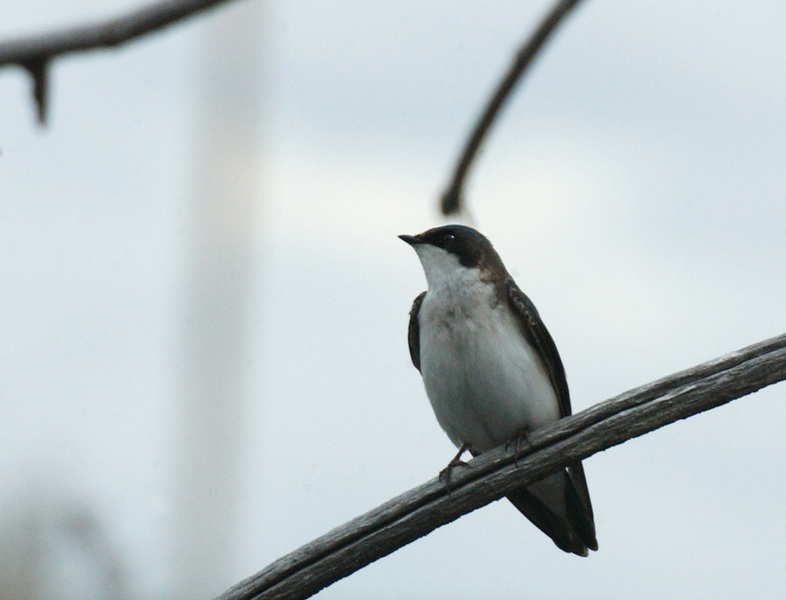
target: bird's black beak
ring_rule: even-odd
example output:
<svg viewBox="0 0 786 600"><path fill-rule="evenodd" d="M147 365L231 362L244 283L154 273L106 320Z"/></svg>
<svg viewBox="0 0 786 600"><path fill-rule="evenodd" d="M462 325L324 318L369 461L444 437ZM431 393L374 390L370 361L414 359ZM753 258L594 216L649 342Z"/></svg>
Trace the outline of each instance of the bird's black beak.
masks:
<svg viewBox="0 0 786 600"><path fill-rule="evenodd" d="M399 235L398 237L410 245L413 246L424 243L422 239L418 236L414 236L403 234L405 235Z"/></svg>

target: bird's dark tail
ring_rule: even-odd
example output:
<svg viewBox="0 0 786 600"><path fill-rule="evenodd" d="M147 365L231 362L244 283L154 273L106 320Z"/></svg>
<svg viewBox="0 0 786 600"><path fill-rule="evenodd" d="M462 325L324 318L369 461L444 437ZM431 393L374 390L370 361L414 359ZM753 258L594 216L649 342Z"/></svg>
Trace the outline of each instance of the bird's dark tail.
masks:
<svg viewBox="0 0 786 600"><path fill-rule="evenodd" d="M585 477L581 463L577 463L564 470L507 495L508 500L536 526L553 540L561 550L583 556L588 556L588 550L598 550L595 530L594 519Z"/></svg>

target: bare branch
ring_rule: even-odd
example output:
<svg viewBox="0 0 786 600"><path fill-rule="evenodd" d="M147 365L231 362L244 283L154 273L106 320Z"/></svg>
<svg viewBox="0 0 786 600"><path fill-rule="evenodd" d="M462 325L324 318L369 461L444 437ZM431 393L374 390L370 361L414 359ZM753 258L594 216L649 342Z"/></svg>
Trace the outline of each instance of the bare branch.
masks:
<svg viewBox="0 0 786 600"><path fill-rule="evenodd" d="M30 73L34 84L33 94L38 108L39 122L43 124L46 115L47 81L48 66L54 58L67 54L103 48L114 48L139 37L163 28L176 22L228 1L224 0L165 0L103 22L73 27L37 35L0 42L0 68L13 65L21 66Z"/></svg>
<svg viewBox="0 0 786 600"><path fill-rule="evenodd" d="M442 197L441 209L445 216L461 209L463 184L469 169L479 148L496 117L517 83L557 27L580 0L558 0L525 44L518 51L513 63L491 98L471 134L456 166L450 185Z"/></svg>
<svg viewBox="0 0 786 600"><path fill-rule="evenodd" d="M450 494L438 479L434 479L333 530L276 561L263 570L232 587L215 600L302 599L380 558L473 510L500 498L512 489L535 481L576 461L679 420L722 405L786 378L786 333L627 392L541 430L532 433L529 439L531 447L522 451L516 465L514 453L501 446L469 462L470 468L453 472Z"/></svg>

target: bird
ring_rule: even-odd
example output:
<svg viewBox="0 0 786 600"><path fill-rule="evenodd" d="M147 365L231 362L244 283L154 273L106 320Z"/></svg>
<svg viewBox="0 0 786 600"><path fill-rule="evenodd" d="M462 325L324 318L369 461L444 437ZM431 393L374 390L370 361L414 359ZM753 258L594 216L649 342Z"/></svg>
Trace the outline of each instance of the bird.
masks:
<svg viewBox="0 0 786 600"><path fill-rule="evenodd" d="M447 474L466 449L476 456L504 443L525 439L528 433L553 423L571 413L570 397L564 368L555 344L533 303L514 281L488 238L473 228L452 224L430 229L418 235L399 235L416 252L426 276L427 290L417 296L410 311L408 342L411 360L422 376L427 395L439 424L460 451L448 467ZM598 548L592 507L582 463L576 461L563 470L506 494L513 505L562 550L581 557Z"/></svg>

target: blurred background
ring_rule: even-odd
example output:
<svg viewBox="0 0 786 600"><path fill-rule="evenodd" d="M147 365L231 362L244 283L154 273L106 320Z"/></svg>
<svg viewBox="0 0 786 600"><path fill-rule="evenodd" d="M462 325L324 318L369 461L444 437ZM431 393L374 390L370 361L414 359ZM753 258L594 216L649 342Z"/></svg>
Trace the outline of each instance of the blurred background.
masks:
<svg viewBox="0 0 786 600"><path fill-rule="evenodd" d="M415 254L395 237L444 223L436 204L472 123L516 50L551 2L235 2L115 51L65 57L52 65L49 124L40 130L23 71L0 72L0 598L210 598L278 557L435 475L455 451L436 423L406 347L407 310L426 283ZM786 7L770 3L593 0L583 4L558 32L498 122L469 182L469 221L492 239L510 271L539 308L560 349L576 412L635 386L786 331L786 174L783 157L786 146ZM781 384L585 460L601 549L586 560L566 555L504 501L474 512L322 591L319 598L712 598L741 596L781 599L786 577L781 541L786 533L786 412ZM140 5L128 0L7 0L0 5L2 39L110 17Z"/></svg>

